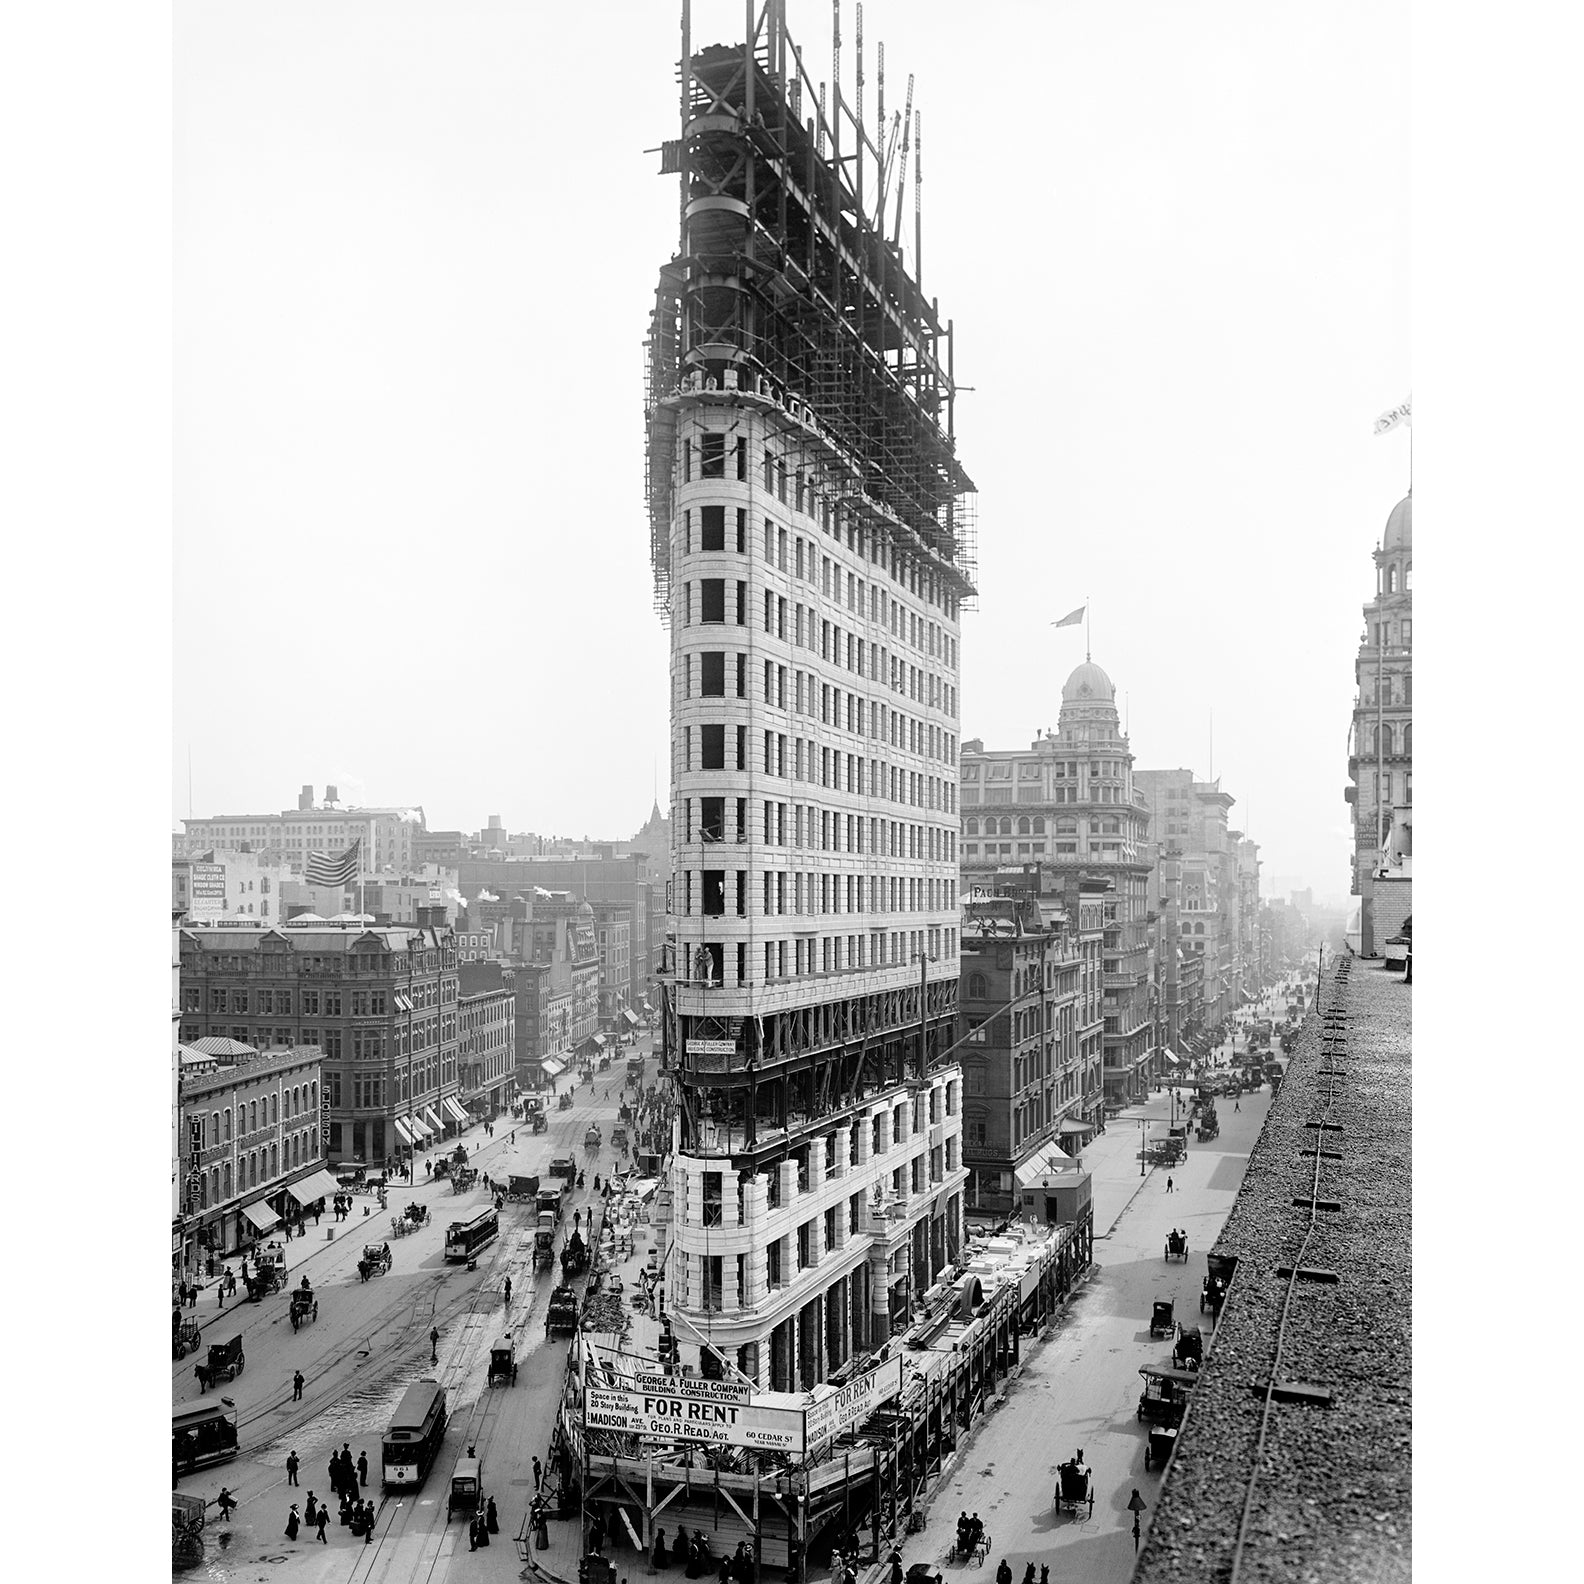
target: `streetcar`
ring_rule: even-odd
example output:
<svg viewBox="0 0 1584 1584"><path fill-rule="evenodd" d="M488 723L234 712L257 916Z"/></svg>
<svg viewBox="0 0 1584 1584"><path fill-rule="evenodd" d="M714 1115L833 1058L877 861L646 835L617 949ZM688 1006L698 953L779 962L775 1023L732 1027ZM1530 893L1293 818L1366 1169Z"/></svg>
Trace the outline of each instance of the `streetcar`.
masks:
<svg viewBox="0 0 1584 1584"><path fill-rule="evenodd" d="M173 1474L178 1477L197 1468L233 1459L238 1455L238 1412L232 1399L220 1396L206 1396L173 1408Z"/></svg>
<svg viewBox="0 0 1584 1584"><path fill-rule="evenodd" d="M475 1257L478 1252L497 1237L499 1229L498 1213L492 1208L488 1208L468 1222L452 1222L448 1228L445 1241L444 1256L447 1261L466 1261Z"/></svg>
<svg viewBox="0 0 1584 1584"><path fill-rule="evenodd" d="M382 1475L384 1487L391 1488L421 1486L440 1451L447 1423L446 1391L431 1378L424 1378L407 1388L382 1441Z"/></svg>

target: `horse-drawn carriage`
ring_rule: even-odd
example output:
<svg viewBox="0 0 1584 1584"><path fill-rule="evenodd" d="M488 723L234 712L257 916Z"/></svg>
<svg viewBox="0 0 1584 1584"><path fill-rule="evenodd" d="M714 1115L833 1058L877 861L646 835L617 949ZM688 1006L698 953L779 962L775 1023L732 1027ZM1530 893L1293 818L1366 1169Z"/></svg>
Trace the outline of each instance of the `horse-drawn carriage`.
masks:
<svg viewBox="0 0 1584 1584"><path fill-rule="evenodd" d="M532 1133L537 1134L546 1132L548 1128L548 1115L541 1109L532 1114L530 1124Z"/></svg>
<svg viewBox="0 0 1584 1584"><path fill-rule="evenodd" d="M454 1166L451 1175L451 1188L454 1195L460 1195L471 1190L479 1179L479 1172L477 1168L465 1166Z"/></svg>
<svg viewBox="0 0 1584 1584"><path fill-rule="evenodd" d="M1218 1318L1224 1301L1225 1293L1225 1284L1220 1278L1207 1275L1203 1283L1199 1303L1199 1307L1201 1314L1208 1308L1214 1318Z"/></svg>
<svg viewBox="0 0 1584 1584"><path fill-rule="evenodd" d="M498 1378L506 1384L515 1385L517 1376L517 1366L514 1340L509 1336L492 1346L486 1384L493 1385Z"/></svg>
<svg viewBox="0 0 1584 1584"><path fill-rule="evenodd" d="M1176 1425L1152 1425L1149 1431L1145 1451L1145 1472L1155 1468L1163 1468L1174 1447L1178 1432Z"/></svg>
<svg viewBox="0 0 1584 1584"><path fill-rule="evenodd" d="M621 1124L613 1128L612 1141L613 1150L621 1153L628 1148L629 1138L627 1128Z"/></svg>
<svg viewBox="0 0 1584 1584"><path fill-rule="evenodd" d="M1196 1132L1197 1139L1202 1142L1219 1137L1219 1125L1215 1107L1212 1103L1207 1106L1199 1120Z"/></svg>
<svg viewBox="0 0 1584 1584"><path fill-rule="evenodd" d="M1057 1513L1070 1512L1076 1516L1080 1507L1087 1504L1088 1514L1092 1517L1095 1498L1095 1485L1092 1469L1082 1463L1081 1449L1075 1456L1058 1466L1058 1478L1054 1495L1054 1505Z"/></svg>
<svg viewBox="0 0 1584 1584"><path fill-rule="evenodd" d="M198 1321L192 1318L178 1316L173 1327L173 1358L179 1360L185 1357L188 1353L197 1351L201 1345L201 1333Z"/></svg>
<svg viewBox="0 0 1584 1584"><path fill-rule="evenodd" d="M1203 1344L1201 1330L1196 1326L1181 1326L1179 1330L1172 1354L1174 1368L1197 1371L1203 1358Z"/></svg>
<svg viewBox="0 0 1584 1584"><path fill-rule="evenodd" d="M602 1130L598 1124L592 1124L585 1130L584 1141L585 1150L598 1151L602 1144Z"/></svg>
<svg viewBox="0 0 1584 1584"><path fill-rule="evenodd" d="M390 1271L392 1264L392 1257L388 1246L369 1244L365 1248L357 1267L360 1279L366 1283L372 1276L385 1274Z"/></svg>
<svg viewBox="0 0 1584 1584"><path fill-rule="evenodd" d="M965 1523L960 1519L958 1536L948 1557L948 1561L965 1563L971 1561L976 1565L982 1565L992 1548L993 1538L981 1520L969 1519Z"/></svg>
<svg viewBox="0 0 1584 1584"><path fill-rule="evenodd" d="M574 1101L570 1092L563 1092L558 1099L558 1110L568 1110L573 1108Z"/></svg>
<svg viewBox="0 0 1584 1584"><path fill-rule="evenodd" d="M589 1263L587 1247L578 1231L574 1231L564 1246L560 1257L563 1279L569 1279L586 1271Z"/></svg>
<svg viewBox="0 0 1584 1584"><path fill-rule="evenodd" d="M411 1201L401 1214L392 1218L393 1235L402 1237L429 1223L430 1213L427 1206Z"/></svg>
<svg viewBox="0 0 1584 1584"><path fill-rule="evenodd" d="M319 1307L316 1295L309 1286L299 1286L291 1295L290 1319L294 1333L299 1330L301 1325L318 1318Z"/></svg>
<svg viewBox="0 0 1584 1584"><path fill-rule="evenodd" d="M1168 1261L1173 1258L1179 1258L1186 1264L1188 1257L1188 1244L1185 1231L1175 1228L1170 1231L1164 1247L1163 1259Z"/></svg>
<svg viewBox="0 0 1584 1584"><path fill-rule="evenodd" d="M233 1381L245 1368L245 1357L241 1334L220 1343L213 1343L209 1346L206 1363L194 1367L201 1392L210 1393L220 1380Z"/></svg>
<svg viewBox="0 0 1584 1584"><path fill-rule="evenodd" d="M540 1178L538 1174L525 1175L511 1172L508 1177L508 1183L505 1196L508 1201L514 1203L534 1203L540 1188Z"/></svg>
<svg viewBox="0 0 1584 1584"><path fill-rule="evenodd" d="M1172 1300L1155 1299L1152 1304L1152 1311L1149 1328L1151 1338L1166 1336L1171 1336L1177 1327L1174 1318L1174 1304Z"/></svg>
<svg viewBox="0 0 1584 1584"><path fill-rule="evenodd" d="M1136 1417L1138 1421L1175 1427L1180 1424L1186 1409L1188 1394L1198 1377L1194 1373L1173 1367L1167 1368L1146 1366L1138 1370L1145 1384L1138 1402Z"/></svg>
<svg viewBox="0 0 1584 1584"><path fill-rule="evenodd" d="M259 1302L266 1296L282 1289L286 1281L286 1271L283 1264L269 1264L260 1266L246 1277L247 1296L250 1301Z"/></svg>

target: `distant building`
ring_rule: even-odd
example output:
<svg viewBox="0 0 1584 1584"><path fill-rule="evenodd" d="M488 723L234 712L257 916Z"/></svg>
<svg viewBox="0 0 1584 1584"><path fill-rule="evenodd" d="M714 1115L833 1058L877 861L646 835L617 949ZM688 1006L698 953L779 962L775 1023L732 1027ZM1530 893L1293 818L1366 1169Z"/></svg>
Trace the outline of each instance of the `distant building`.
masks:
<svg viewBox="0 0 1584 1584"><path fill-rule="evenodd" d="M312 1046L272 1048L220 1063L199 1061L181 1080L182 1138L180 1152L182 1247L173 1253L173 1275L194 1274L211 1258L230 1254L267 1234L286 1215L336 1189L324 1170L320 1050Z"/></svg>
<svg viewBox="0 0 1584 1584"><path fill-rule="evenodd" d="M448 925L457 925L465 914L458 888L458 871L433 864L422 864L407 870L377 874L367 870L346 887L315 886L296 876L280 886L287 920L303 909L328 919L347 914L366 914L369 921L383 926L416 924L420 910L441 909Z"/></svg>
<svg viewBox="0 0 1584 1584"><path fill-rule="evenodd" d="M1150 973L1148 812L1133 784L1133 754L1116 709L1114 685L1102 668L1088 660L1074 670L1063 687L1058 730L1038 737L1027 750L986 750L979 739L963 743L961 756L962 872L964 885L983 884L1000 867L1038 862L1051 876L1041 885L1061 896L1070 915L1076 916L1083 882L1097 881L1109 888L1105 903L1105 1064L1107 1089L1132 1095L1145 1091L1162 1066L1154 1036Z"/></svg>
<svg viewBox="0 0 1584 1584"><path fill-rule="evenodd" d="M357 838L363 841L362 861L369 872L410 870L417 861L415 842L425 823L421 806L359 808L339 805L336 786L326 786L324 802L316 804L312 785L304 785L296 809L274 814L222 815L183 820L184 834L175 840L176 856L190 856L208 850L247 850L281 855L298 871L313 852L341 853Z"/></svg>
<svg viewBox="0 0 1584 1584"><path fill-rule="evenodd" d="M958 1053L963 1072L963 1157L967 1172L965 1209L1004 1217L1018 1208L1017 1171L1043 1149L1057 1143L1073 1154L1096 1129L1083 1115L1085 1094L1098 1095L1101 1065L1100 1018L1088 1046L1090 1070L1086 1075L1080 1038L1082 961L1076 925L1058 905L1039 901L1039 869L1031 866L1023 883L1000 884L1001 895L974 894L964 902L961 942L961 1009L968 1037ZM1094 935L1094 1010L1098 1014L1101 931Z"/></svg>
<svg viewBox="0 0 1584 1584"><path fill-rule="evenodd" d="M492 1119L509 1108L516 1086L516 1005L515 970L497 961L468 961L458 965L460 983L457 1057L460 1104L473 1116Z"/></svg>
<svg viewBox="0 0 1584 1584"><path fill-rule="evenodd" d="M325 1153L331 1160L376 1162L402 1156L412 1141L422 1143L458 1132L469 1116L459 1102L460 1082L457 1068L459 982L454 938L437 907L414 927L381 928L299 922L276 928L219 925L184 929L182 940L182 1038L189 1045L207 1035L224 1035L260 1049L313 1045L323 1050Z"/></svg>
<svg viewBox="0 0 1584 1584"><path fill-rule="evenodd" d="M1358 950L1365 957L1377 957L1411 911L1412 838L1412 491L1391 512L1375 555L1376 579L1375 597L1364 606L1365 630L1355 662L1356 691L1349 745L1347 802L1352 806L1354 850L1351 894L1360 899ZM1377 917L1376 900L1385 881L1384 917Z"/></svg>
<svg viewBox="0 0 1584 1584"><path fill-rule="evenodd" d="M270 924L283 918L282 889L292 878L291 868L281 856L250 851L220 848L172 859L172 907L193 923L209 922L224 917L253 918Z"/></svg>

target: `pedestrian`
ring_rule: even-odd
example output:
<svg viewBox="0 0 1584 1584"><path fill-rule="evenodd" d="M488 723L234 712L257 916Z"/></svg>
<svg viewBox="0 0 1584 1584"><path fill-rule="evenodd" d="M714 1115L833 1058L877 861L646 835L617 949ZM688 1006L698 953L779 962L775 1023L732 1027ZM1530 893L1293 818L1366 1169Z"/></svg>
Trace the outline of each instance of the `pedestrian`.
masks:
<svg viewBox="0 0 1584 1584"><path fill-rule="evenodd" d="M345 1502L346 1494L343 1481L338 1453L332 1452L328 1465L328 1474L332 1491Z"/></svg>
<svg viewBox="0 0 1584 1584"><path fill-rule="evenodd" d="M228 1522L237 1504L226 1487L222 1487L216 1500L216 1504L220 1511L222 1522Z"/></svg>
<svg viewBox="0 0 1584 1584"><path fill-rule="evenodd" d="M289 1486L298 1486L299 1458L293 1449L289 1454L286 1464Z"/></svg>
<svg viewBox="0 0 1584 1584"><path fill-rule="evenodd" d="M313 1521L319 1542L327 1545L326 1530L329 1520L327 1506L321 1506L318 1511Z"/></svg>
<svg viewBox="0 0 1584 1584"><path fill-rule="evenodd" d="M293 1382L293 1402L302 1400L305 1381L302 1371L298 1370L294 1373Z"/></svg>
<svg viewBox="0 0 1584 1584"><path fill-rule="evenodd" d="M1240 1101L1235 1097L1234 1109L1235 1113L1240 1113Z"/></svg>
<svg viewBox="0 0 1584 1584"><path fill-rule="evenodd" d="M432 1327L430 1335L432 1347L432 1362L438 1362L438 1344L439 1334L438 1329Z"/></svg>
<svg viewBox="0 0 1584 1584"><path fill-rule="evenodd" d="M223 1280L216 1283L217 1297L217 1308L223 1309L225 1292Z"/></svg>
<svg viewBox="0 0 1584 1584"><path fill-rule="evenodd" d="M486 1532L493 1534L499 1532L498 1516L495 1499L491 1497L487 1500L486 1509Z"/></svg>
<svg viewBox="0 0 1584 1584"><path fill-rule="evenodd" d="M360 1450L357 1461L357 1468L360 1487L367 1488L368 1483L368 1462L366 1451Z"/></svg>
<svg viewBox="0 0 1584 1584"><path fill-rule="evenodd" d="M534 1482L534 1488L536 1492L542 1487L543 1467L540 1459L536 1455L532 1460L532 1470Z"/></svg>
<svg viewBox="0 0 1584 1584"><path fill-rule="evenodd" d="M478 1547L478 1521L476 1516L470 1518L469 1527L469 1551L476 1551Z"/></svg>
<svg viewBox="0 0 1584 1584"><path fill-rule="evenodd" d="M315 1202L314 1211L314 1224L317 1229L320 1223L320 1219L324 1206L322 1198Z"/></svg>
<svg viewBox="0 0 1584 1584"><path fill-rule="evenodd" d="M310 1528L316 1523L318 1514L321 1509L321 1504L317 1502L314 1491L309 1490L304 1509L304 1521Z"/></svg>
<svg viewBox="0 0 1584 1584"><path fill-rule="evenodd" d="M506 1276L504 1284L504 1295L505 1303L508 1307L511 1301L512 1289L512 1283L510 1277Z"/></svg>
<svg viewBox="0 0 1584 1584"><path fill-rule="evenodd" d="M1166 1191L1171 1194L1174 1190L1174 1184L1172 1176L1168 1175L1166 1186Z"/></svg>
<svg viewBox="0 0 1584 1584"><path fill-rule="evenodd" d="M300 1523L297 1504L292 1503L284 1533L288 1540L295 1541L298 1535Z"/></svg>
<svg viewBox="0 0 1584 1584"><path fill-rule="evenodd" d="M365 1546L372 1543L372 1531L374 1526L375 1514L373 1505L370 1501L363 1509L362 1518L362 1525Z"/></svg>
<svg viewBox="0 0 1584 1584"><path fill-rule="evenodd" d="M1003 1556L996 1573L997 1584L1012 1584L1012 1572L1008 1562Z"/></svg>
<svg viewBox="0 0 1584 1584"><path fill-rule="evenodd" d="M903 1584L904 1575L901 1557L899 1551L893 1550L890 1560L891 1567L890 1576L890 1584Z"/></svg>

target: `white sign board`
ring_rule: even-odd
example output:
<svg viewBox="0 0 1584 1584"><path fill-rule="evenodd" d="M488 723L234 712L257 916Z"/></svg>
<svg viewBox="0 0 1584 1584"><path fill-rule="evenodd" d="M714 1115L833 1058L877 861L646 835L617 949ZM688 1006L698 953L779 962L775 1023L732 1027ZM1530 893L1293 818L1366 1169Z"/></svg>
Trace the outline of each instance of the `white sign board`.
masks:
<svg viewBox="0 0 1584 1584"><path fill-rule="evenodd" d="M736 1042L732 1040L688 1039L686 1043L686 1053L701 1055L733 1055L737 1049Z"/></svg>
<svg viewBox="0 0 1584 1584"><path fill-rule="evenodd" d="M801 1413L723 1401L710 1401L676 1390L674 1385L664 1392L640 1392L593 1386L586 1387L584 1423L588 1430L604 1429L678 1442L731 1445L802 1454L804 1439Z"/></svg>
<svg viewBox="0 0 1584 1584"><path fill-rule="evenodd" d="M901 1393L903 1358L899 1355L811 1403L805 1413L807 1455L815 1455L837 1437L855 1428L887 1400Z"/></svg>

